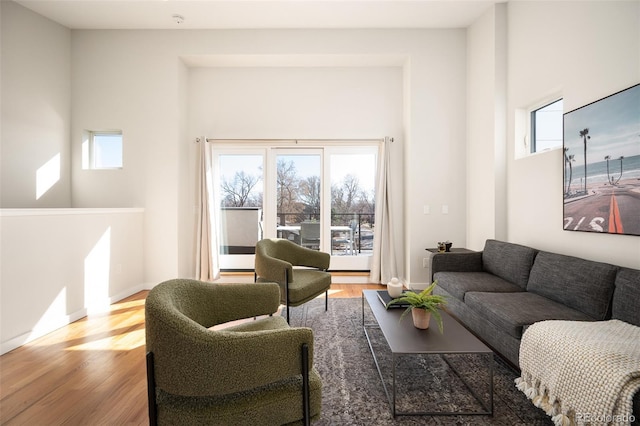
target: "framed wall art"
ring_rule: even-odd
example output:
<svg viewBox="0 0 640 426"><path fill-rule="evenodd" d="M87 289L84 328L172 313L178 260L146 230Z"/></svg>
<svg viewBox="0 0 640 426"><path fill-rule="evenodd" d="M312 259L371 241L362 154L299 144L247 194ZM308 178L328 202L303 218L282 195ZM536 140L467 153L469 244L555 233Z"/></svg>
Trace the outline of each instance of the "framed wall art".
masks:
<svg viewBox="0 0 640 426"><path fill-rule="evenodd" d="M563 225L565 230L617 234L640 235L640 84L631 87L564 114L563 119L564 175L563 196Z"/></svg>

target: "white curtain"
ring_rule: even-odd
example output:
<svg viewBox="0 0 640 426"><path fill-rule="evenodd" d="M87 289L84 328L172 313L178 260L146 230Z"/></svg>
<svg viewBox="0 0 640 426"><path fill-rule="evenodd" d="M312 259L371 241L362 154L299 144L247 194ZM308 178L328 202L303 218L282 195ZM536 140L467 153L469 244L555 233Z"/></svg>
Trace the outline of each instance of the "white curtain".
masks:
<svg viewBox="0 0 640 426"><path fill-rule="evenodd" d="M370 273L370 281L376 283L386 283L393 277L397 277L398 271L396 253L394 230L394 220L392 208L393 204L392 200L390 164L390 155L392 139L387 136L382 147L378 162L378 181L376 193L376 201L374 237L373 255Z"/></svg>
<svg viewBox="0 0 640 426"><path fill-rule="evenodd" d="M213 186L212 153L211 145L204 137L199 140L199 204L197 237L196 279L204 281L211 281L219 277L220 269L219 264L219 247L216 230L219 229L217 225L217 211L214 207Z"/></svg>

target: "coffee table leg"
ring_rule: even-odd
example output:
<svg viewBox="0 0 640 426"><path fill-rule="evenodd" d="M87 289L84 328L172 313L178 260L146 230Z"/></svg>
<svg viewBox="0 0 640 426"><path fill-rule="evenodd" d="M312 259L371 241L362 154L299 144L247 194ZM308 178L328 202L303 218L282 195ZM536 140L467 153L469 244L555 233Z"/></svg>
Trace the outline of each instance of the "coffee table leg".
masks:
<svg viewBox="0 0 640 426"><path fill-rule="evenodd" d="M446 354L441 354L440 357L447 363L450 368L468 389L485 411L474 413L463 413L467 414L493 415L493 392L494 388L493 381L493 353L488 354L489 384L489 400L488 402L483 399L476 390L458 371L452 363L447 358Z"/></svg>
<svg viewBox="0 0 640 426"><path fill-rule="evenodd" d="M362 301L362 320L363 330L369 346L371 354L377 370L388 402L391 409L391 413L394 418L396 417L396 387L395 354L392 354L392 395L390 395L385 382L383 373L374 350L372 342L367 329L369 327L380 328L375 324L369 324L365 323L365 315L364 311L365 307L365 298L363 292Z"/></svg>
<svg viewBox="0 0 640 426"><path fill-rule="evenodd" d="M494 410L494 364L493 353L492 353L488 355L489 365L490 376L489 380L490 380L489 404L490 409L489 410L491 416L493 416Z"/></svg>
<svg viewBox="0 0 640 426"><path fill-rule="evenodd" d="M395 353L393 353L392 356L392 397L393 401L392 406L392 415L394 419L396 416L396 362Z"/></svg>

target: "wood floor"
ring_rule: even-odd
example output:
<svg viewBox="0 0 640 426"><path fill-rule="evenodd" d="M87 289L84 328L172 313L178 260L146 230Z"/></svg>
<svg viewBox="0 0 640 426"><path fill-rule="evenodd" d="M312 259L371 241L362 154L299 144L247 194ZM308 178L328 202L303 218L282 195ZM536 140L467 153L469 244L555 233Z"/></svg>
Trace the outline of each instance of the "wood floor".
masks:
<svg viewBox="0 0 640 426"><path fill-rule="evenodd" d="M0 425L148 425L146 386L144 304L147 292L143 291L112 305L110 312L104 315L84 318L0 357ZM383 287L375 284L333 284L330 291L330 298L360 297L362 289Z"/></svg>

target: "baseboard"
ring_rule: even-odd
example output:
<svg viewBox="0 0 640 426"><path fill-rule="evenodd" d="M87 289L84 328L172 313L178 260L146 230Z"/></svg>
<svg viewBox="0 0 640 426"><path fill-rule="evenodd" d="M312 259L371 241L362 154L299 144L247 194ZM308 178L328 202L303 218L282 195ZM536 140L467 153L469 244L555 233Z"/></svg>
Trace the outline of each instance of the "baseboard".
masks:
<svg viewBox="0 0 640 426"><path fill-rule="evenodd" d="M138 285L127 289L109 298L109 303L110 305L117 302L122 300L130 296L139 292L147 289L147 283L142 283Z"/></svg>
<svg viewBox="0 0 640 426"><path fill-rule="evenodd" d="M71 323L87 316L87 311L85 307L83 309L60 318L56 321L47 323L46 327L36 330L32 330L0 344L0 355L4 354L20 347L30 342L46 335Z"/></svg>

